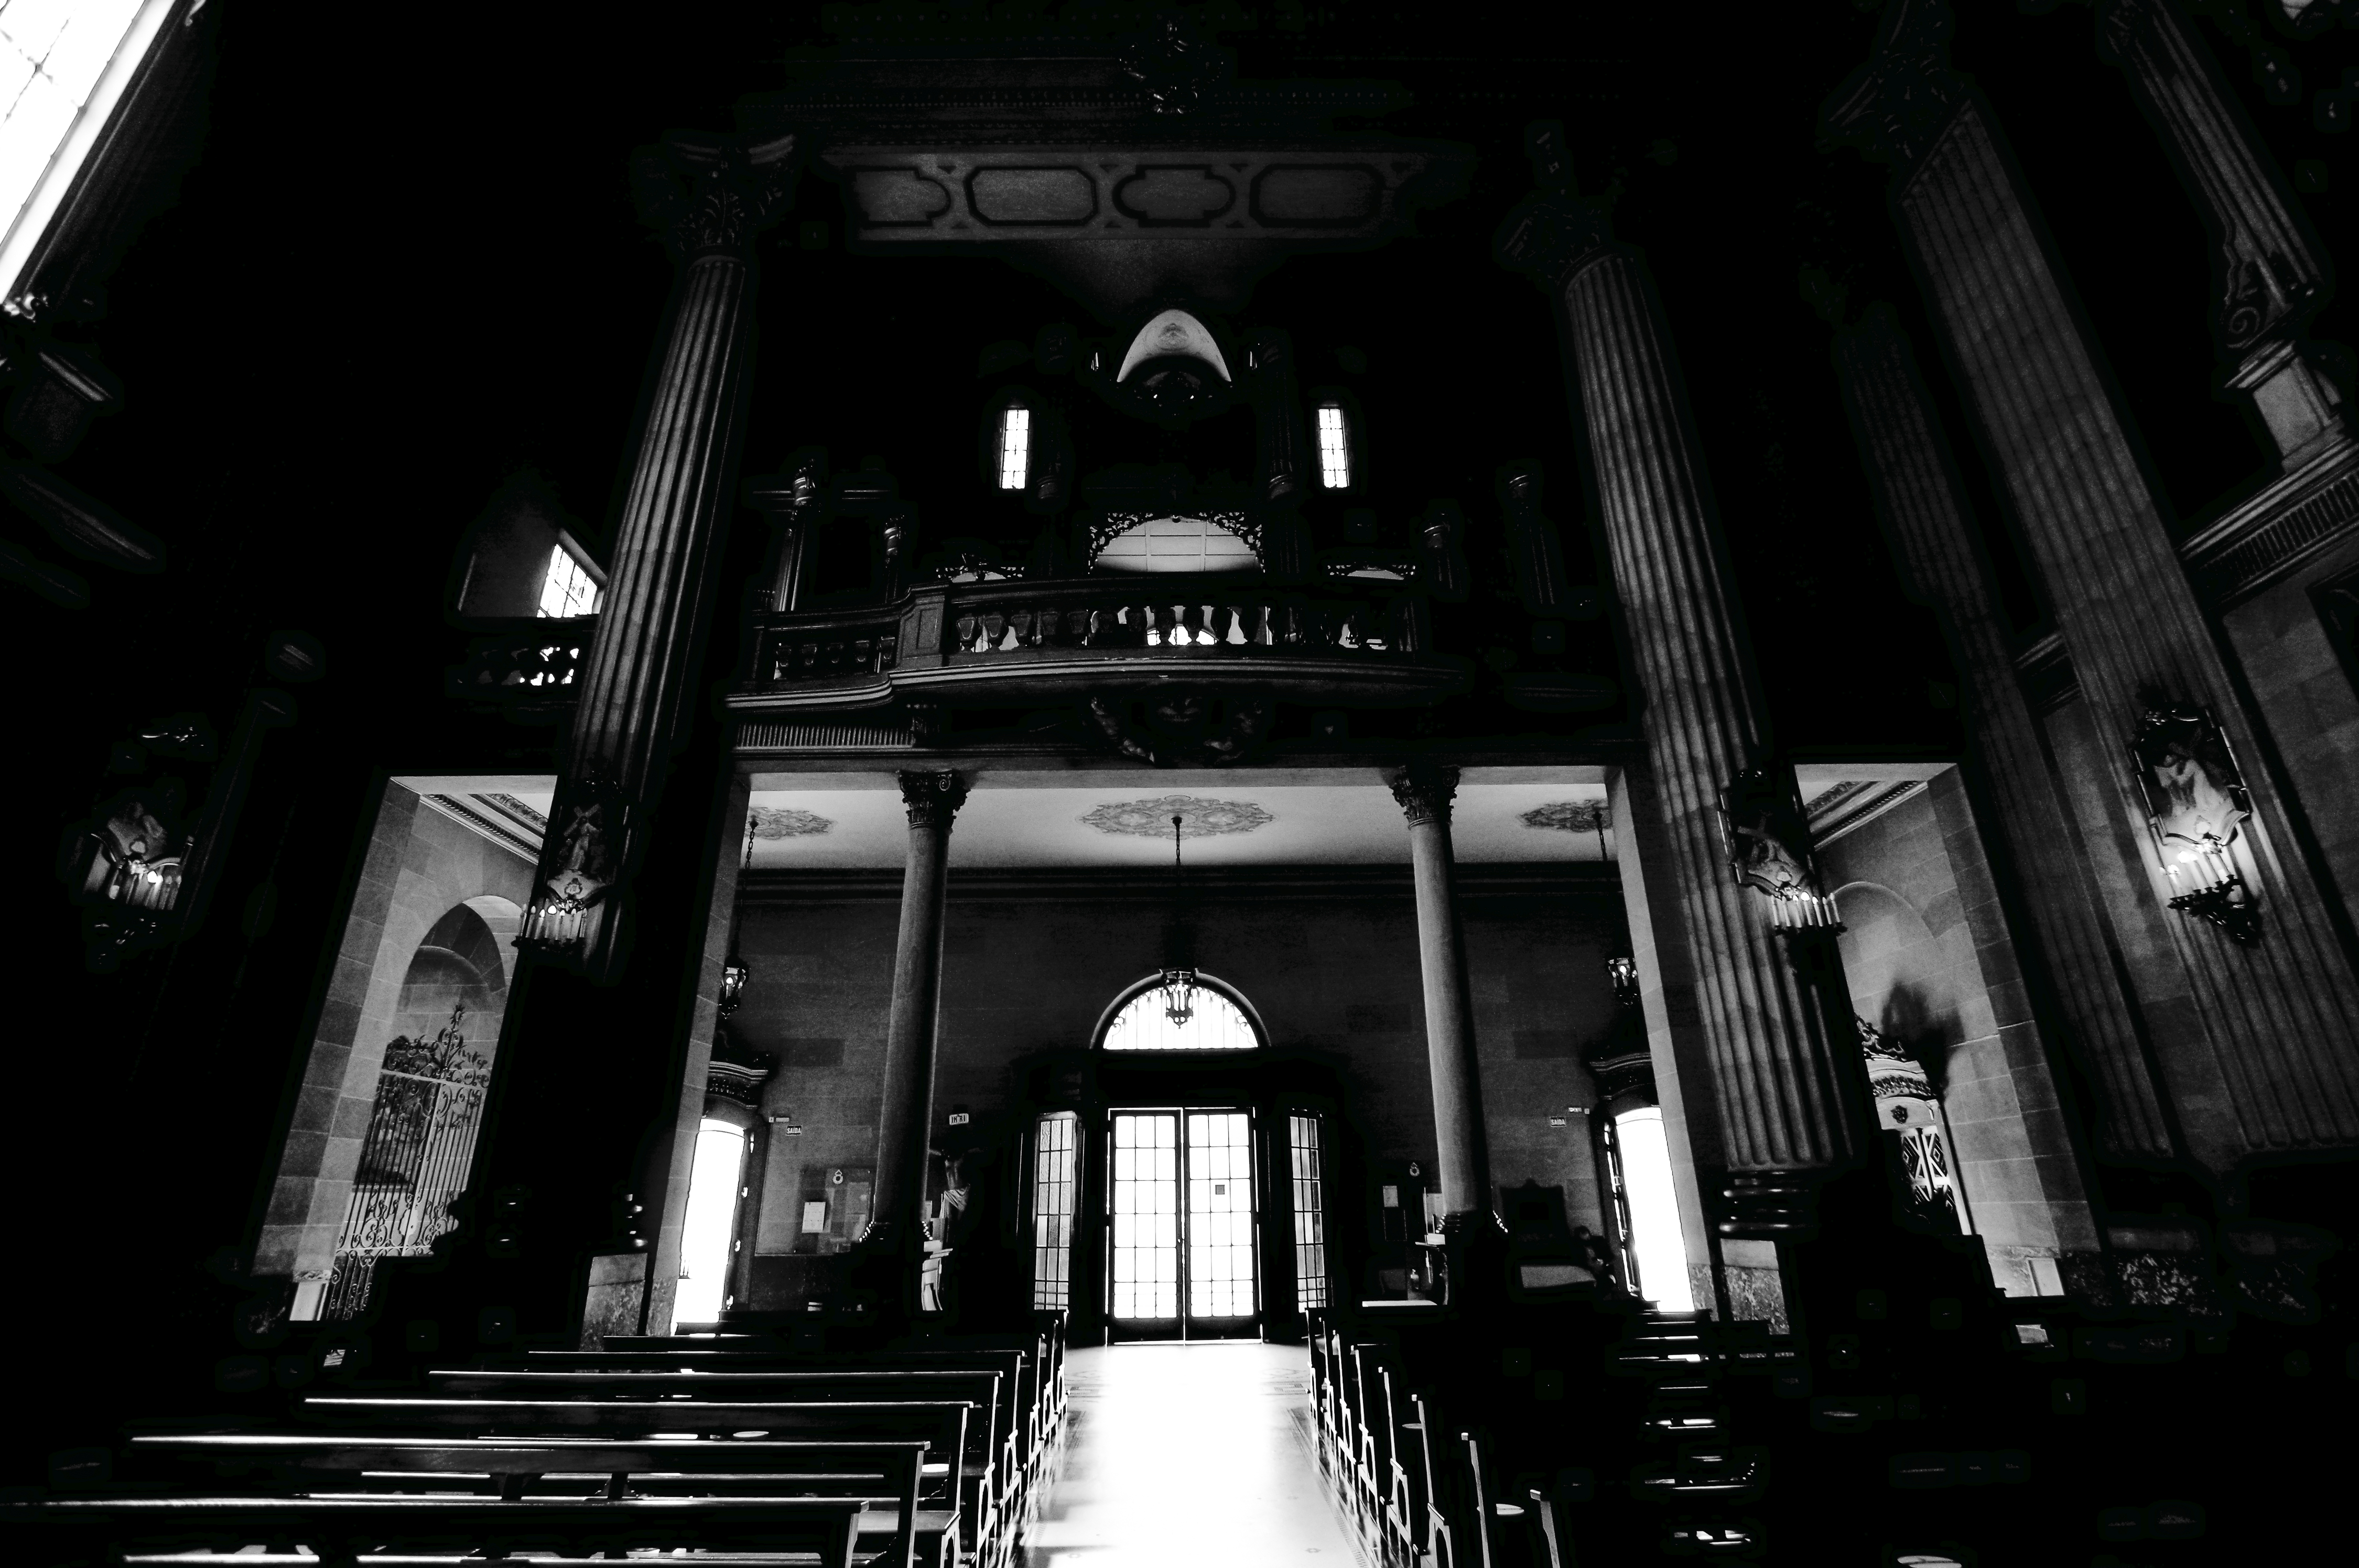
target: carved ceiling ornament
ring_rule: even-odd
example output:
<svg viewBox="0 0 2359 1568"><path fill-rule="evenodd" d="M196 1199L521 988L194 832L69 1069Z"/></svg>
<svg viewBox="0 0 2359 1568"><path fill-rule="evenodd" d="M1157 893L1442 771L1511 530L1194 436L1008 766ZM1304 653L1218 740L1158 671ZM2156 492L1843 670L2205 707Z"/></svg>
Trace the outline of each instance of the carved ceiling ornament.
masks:
<svg viewBox="0 0 2359 1568"><path fill-rule="evenodd" d="M1120 754L1158 766L1234 764L1250 753L1266 734L1276 704L1266 697L1215 694L1194 688L1162 688L1135 697L1091 697L1086 705L1091 720Z"/></svg>
<svg viewBox="0 0 2359 1568"><path fill-rule="evenodd" d="M1179 836L1184 838L1231 835L1254 831L1275 820L1273 814L1254 802L1207 798L1177 794L1148 799L1105 803L1085 814L1078 820L1103 834L1163 838L1171 836L1173 817L1180 818Z"/></svg>
<svg viewBox="0 0 2359 1568"><path fill-rule="evenodd" d="M1948 64L1947 47L1954 18L1945 0L1896 0L1872 58L1832 99L1821 119L1830 144L1856 146L1866 158L1893 165L1897 181L1910 177L1955 119L1965 102L1965 83Z"/></svg>
<svg viewBox="0 0 2359 1568"><path fill-rule="evenodd" d="M1610 826L1610 809L1604 800L1580 800L1545 804L1521 814L1520 820L1528 828L1581 833L1604 832Z"/></svg>
<svg viewBox="0 0 2359 1568"><path fill-rule="evenodd" d="M830 831L834 825L832 820L808 810L784 807L756 806L749 809L749 831L755 838L775 839L821 835Z"/></svg>

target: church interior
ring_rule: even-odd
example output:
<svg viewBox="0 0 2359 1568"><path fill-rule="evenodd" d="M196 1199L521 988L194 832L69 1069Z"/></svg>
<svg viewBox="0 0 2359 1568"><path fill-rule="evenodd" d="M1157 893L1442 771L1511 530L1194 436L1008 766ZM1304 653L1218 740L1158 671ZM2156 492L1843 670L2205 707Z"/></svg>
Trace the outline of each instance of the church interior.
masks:
<svg viewBox="0 0 2359 1568"><path fill-rule="evenodd" d="M17 1093L41 1113L5 1143L20 1218L0 1557L22 1563L712 1561L1025 1568L1344 1556L1366 1568L1554 1568L1695 1556L1821 1565L2303 1562L2347 1546L2344 1441L2359 1371L2359 330L2333 280L2358 180L2359 0L1838 0L1723 11L1254 0L907 0L347 16L250 0L1 0L0 633L17 652L6 833Z"/></svg>

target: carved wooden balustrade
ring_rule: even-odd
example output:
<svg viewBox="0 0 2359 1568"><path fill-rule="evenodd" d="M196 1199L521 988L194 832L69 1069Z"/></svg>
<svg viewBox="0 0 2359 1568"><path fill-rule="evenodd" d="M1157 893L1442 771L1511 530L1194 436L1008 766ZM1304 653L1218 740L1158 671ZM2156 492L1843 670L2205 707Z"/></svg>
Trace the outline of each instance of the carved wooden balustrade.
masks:
<svg viewBox="0 0 2359 1568"><path fill-rule="evenodd" d="M730 703L742 711L874 706L905 694L936 701L1037 701L1166 683L1268 688L1292 697L1360 703L1416 702L1466 687L1465 662L1432 652L1421 599L1412 595L1374 596L1344 586L1275 587L1259 578L1169 575L1047 581L1006 580L920 586L894 607L762 615L755 666Z"/></svg>
<svg viewBox="0 0 2359 1568"><path fill-rule="evenodd" d="M597 617L544 618L474 622L462 660L447 669L448 688L453 696L504 704L570 704L573 699Z"/></svg>

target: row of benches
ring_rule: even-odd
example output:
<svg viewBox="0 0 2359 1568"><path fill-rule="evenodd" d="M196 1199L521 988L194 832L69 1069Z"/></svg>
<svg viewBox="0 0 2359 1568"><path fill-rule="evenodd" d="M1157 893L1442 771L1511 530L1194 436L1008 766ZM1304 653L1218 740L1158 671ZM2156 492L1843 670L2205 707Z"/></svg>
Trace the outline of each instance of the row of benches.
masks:
<svg viewBox="0 0 2359 1568"><path fill-rule="evenodd" d="M546 1351L425 1374L421 1388L303 1398L264 1429L133 1432L104 1496L32 1498L0 1505L0 1559L38 1566L222 1561L335 1564L576 1560L658 1552L725 1552L730 1562L832 1568L1009 1568L1062 1435L1064 1320L1045 1314L1034 1335L935 1339L867 1350L828 1349L758 1333L608 1339L601 1352Z"/></svg>

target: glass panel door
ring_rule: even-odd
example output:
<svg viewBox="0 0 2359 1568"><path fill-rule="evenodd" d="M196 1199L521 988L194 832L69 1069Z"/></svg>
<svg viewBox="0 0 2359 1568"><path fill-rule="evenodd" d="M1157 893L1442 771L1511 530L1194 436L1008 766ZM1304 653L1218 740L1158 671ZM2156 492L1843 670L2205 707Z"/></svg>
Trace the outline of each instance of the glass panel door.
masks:
<svg viewBox="0 0 2359 1568"><path fill-rule="evenodd" d="M1107 1314L1118 1328L1138 1334L1179 1332L1180 1222L1178 1114L1117 1112L1113 1117L1111 1151L1111 1292Z"/></svg>
<svg viewBox="0 0 2359 1568"><path fill-rule="evenodd" d="M1115 1338L1225 1336L1255 1333L1258 1317L1253 1124L1247 1110L1114 1111L1110 1127L1108 1317Z"/></svg>
<svg viewBox="0 0 2359 1568"><path fill-rule="evenodd" d="M1187 1112L1188 1231L1188 1300L1190 1320L1250 1320L1256 1311L1252 1141L1248 1113L1242 1111Z"/></svg>

